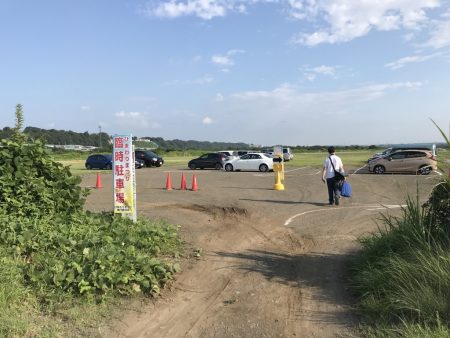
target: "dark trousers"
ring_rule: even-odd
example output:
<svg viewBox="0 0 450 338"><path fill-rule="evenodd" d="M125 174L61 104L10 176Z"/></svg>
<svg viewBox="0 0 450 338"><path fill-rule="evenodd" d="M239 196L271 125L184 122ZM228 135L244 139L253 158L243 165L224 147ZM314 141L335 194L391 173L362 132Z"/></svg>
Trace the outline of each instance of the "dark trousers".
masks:
<svg viewBox="0 0 450 338"><path fill-rule="evenodd" d="M327 185L329 198L329 204L331 204L336 203L334 204L339 204L340 193L337 182L336 181L334 177L326 180L327 181Z"/></svg>

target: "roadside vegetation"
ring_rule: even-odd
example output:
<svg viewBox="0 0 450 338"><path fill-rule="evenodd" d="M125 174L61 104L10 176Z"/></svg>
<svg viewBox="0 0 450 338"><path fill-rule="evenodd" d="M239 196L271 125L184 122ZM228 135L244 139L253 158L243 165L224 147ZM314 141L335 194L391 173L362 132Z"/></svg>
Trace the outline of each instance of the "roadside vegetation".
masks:
<svg viewBox="0 0 450 338"><path fill-rule="evenodd" d="M409 199L401 217L384 216L383 225L378 232L361 240L363 249L352 266L352 280L353 288L359 299L359 307L363 321L363 335L370 337L450 337L450 179L442 179L434 188L427 202L421 206L418 199ZM441 167L446 174L450 168L448 164L441 162ZM449 146L449 141L441 130Z"/></svg>
<svg viewBox="0 0 450 338"><path fill-rule="evenodd" d="M135 223L126 218L115 217L109 213L91 213L83 210L87 190L80 188L80 177L73 175L69 168L53 160L40 141L29 141L21 131L23 121L22 108L19 104L16 110L16 125L10 138L0 140L0 253L0 337L45 336L94 336L98 334L98 322L101 316L109 312L110 306L123 296L138 295L152 296L158 294L180 268L177 262L181 246L177 227L162 222L156 223L146 219L140 219Z"/></svg>

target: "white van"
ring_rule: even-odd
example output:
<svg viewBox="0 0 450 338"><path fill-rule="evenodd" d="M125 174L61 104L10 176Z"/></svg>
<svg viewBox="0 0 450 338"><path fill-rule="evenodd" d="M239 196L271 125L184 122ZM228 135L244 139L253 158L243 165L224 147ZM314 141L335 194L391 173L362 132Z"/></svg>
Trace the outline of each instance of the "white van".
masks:
<svg viewBox="0 0 450 338"><path fill-rule="evenodd" d="M283 160L285 161L289 161L293 159L294 157L294 156L290 148L288 147L283 147ZM267 148L260 151L271 156L275 155L274 154L274 149L272 148Z"/></svg>
<svg viewBox="0 0 450 338"><path fill-rule="evenodd" d="M294 157L293 153L292 153L290 148L288 147L284 148L283 149L283 157L284 161L289 161L293 159Z"/></svg>

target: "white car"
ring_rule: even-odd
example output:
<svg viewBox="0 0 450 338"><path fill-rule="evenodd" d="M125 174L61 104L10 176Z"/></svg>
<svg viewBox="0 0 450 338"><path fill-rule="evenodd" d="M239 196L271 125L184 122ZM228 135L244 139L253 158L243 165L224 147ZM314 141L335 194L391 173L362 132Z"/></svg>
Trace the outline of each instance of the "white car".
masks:
<svg viewBox="0 0 450 338"><path fill-rule="evenodd" d="M224 168L226 171L249 170L254 170L264 172L266 172L273 169L273 159L262 153L249 153L237 158L230 158L224 162Z"/></svg>

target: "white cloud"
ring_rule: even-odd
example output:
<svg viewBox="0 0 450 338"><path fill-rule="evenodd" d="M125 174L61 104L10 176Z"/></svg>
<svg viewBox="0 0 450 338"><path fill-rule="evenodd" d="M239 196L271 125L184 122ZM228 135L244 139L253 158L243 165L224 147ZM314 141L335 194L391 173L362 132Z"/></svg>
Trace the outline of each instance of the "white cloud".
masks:
<svg viewBox="0 0 450 338"><path fill-rule="evenodd" d="M84 105L80 107L81 110L86 112L91 110L91 107L87 105Z"/></svg>
<svg viewBox="0 0 450 338"><path fill-rule="evenodd" d="M233 49L226 52L225 55L216 54L211 57L211 62L222 68L222 71L227 72L229 71L229 67L233 66L235 63L233 58L231 57L242 53L245 53L245 51L240 49Z"/></svg>
<svg viewBox="0 0 450 338"><path fill-rule="evenodd" d="M304 77L309 81L314 81L317 77L319 75L324 76L328 76L334 78L336 78L336 67L323 65L322 65L314 67L306 66L305 66L301 68L301 72L302 70L304 74Z"/></svg>
<svg viewBox="0 0 450 338"><path fill-rule="evenodd" d="M215 97L215 101L220 102L224 101L224 97L221 93L217 93Z"/></svg>
<svg viewBox="0 0 450 338"><path fill-rule="evenodd" d="M445 47L450 46L450 21L447 17L447 20L444 21L440 21L436 23L434 28L430 34L430 38L428 40L425 44L425 46L434 48L436 49Z"/></svg>
<svg viewBox="0 0 450 338"><path fill-rule="evenodd" d="M193 15L205 20L209 20L215 17L224 17L227 11L227 7L220 1L212 0L189 0L184 2L182 1L177 2L175 1L171 1L159 4L155 7L149 6L143 11L147 14L165 18L174 18Z"/></svg>
<svg viewBox="0 0 450 338"><path fill-rule="evenodd" d="M346 42L367 35L371 30L388 31L403 29L413 31L418 31L429 24L429 18L426 11L439 7L443 0L364 0L254 0L171 0L167 1L150 2L142 12L149 16L154 16L164 18L176 18L186 16L195 16L204 20L210 20L217 17L225 17L229 12L242 13L248 13L248 7L260 4L277 4L291 19L311 22L317 29L311 32L302 32L293 38L293 42L309 46L313 46L324 43L332 44ZM449 44L449 22L442 22L428 42L432 46L441 46ZM220 60L217 62L226 62L226 60ZM443 18L449 17L444 14Z"/></svg>
<svg viewBox="0 0 450 338"><path fill-rule="evenodd" d="M444 56L447 53L440 52L436 53L427 55L416 55L404 57L397 60L396 61L385 64L385 68L386 67L393 70L399 69L407 65L407 64L424 62L438 57Z"/></svg>
<svg viewBox="0 0 450 338"><path fill-rule="evenodd" d="M274 111L280 110L296 112L299 107L308 108L315 107L314 110L320 109L325 112L328 109L336 110L346 105L353 105L360 102L366 102L374 100L384 96L390 91L401 89L414 89L423 85L419 82L398 82L396 83L376 84L364 86L356 88L330 92L310 93L304 93L300 92L294 87L288 84L283 85L271 91L251 91L233 94L231 97L242 102L253 102L266 107L279 107Z"/></svg>
<svg viewBox="0 0 450 338"><path fill-rule="evenodd" d="M129 112L121 111L115 113L116 124L122 127L125 127L138 129L149 128L156 129L161 127L159 123L155 121L151 121L147 113L141 112Z"/></svg>
<svg viewBox="0 0 450 338"><path fill-rule="evenodd" d="M202 123L208 125L213 123L213 120L209 117L208 116L206 117L202 120Z"/></svg>
<svg viewBox="0 0 450 338"><path fill-rule="evenodd" d="M318 74L333 76L335 76L335 68L330 66L321 65L321 66L316 67L312 68L312 71L316 72Z"/></svg>
<svg viewBox="0 0 450 338"><path fill-rule="evenodd" d="M234 65L234 61L230 58L228 56L218 55L213 55L211 59L212 62L217 65L222 66L230 66Z"/></svg>
<svg viewBox="0 0 450 338"><path fill-rule="evenodd" d="M293 40L294 42L309 46L314 46L323 43L329 43L331 44L350 41L356 38L361 37L367 34L373 29L388 31L402 28L412 30L420 29L426 23L427 19L426 10L439 7L439 0L424 0L420 1L400 0L360 1L346 0L337 0L333 1L325 0L312 0L301 2L294 0L289 1L291 8L291 16L296 18L303 19L307 18L318 23L325 22L326 26L310 33L300 33Z"/></svg>

